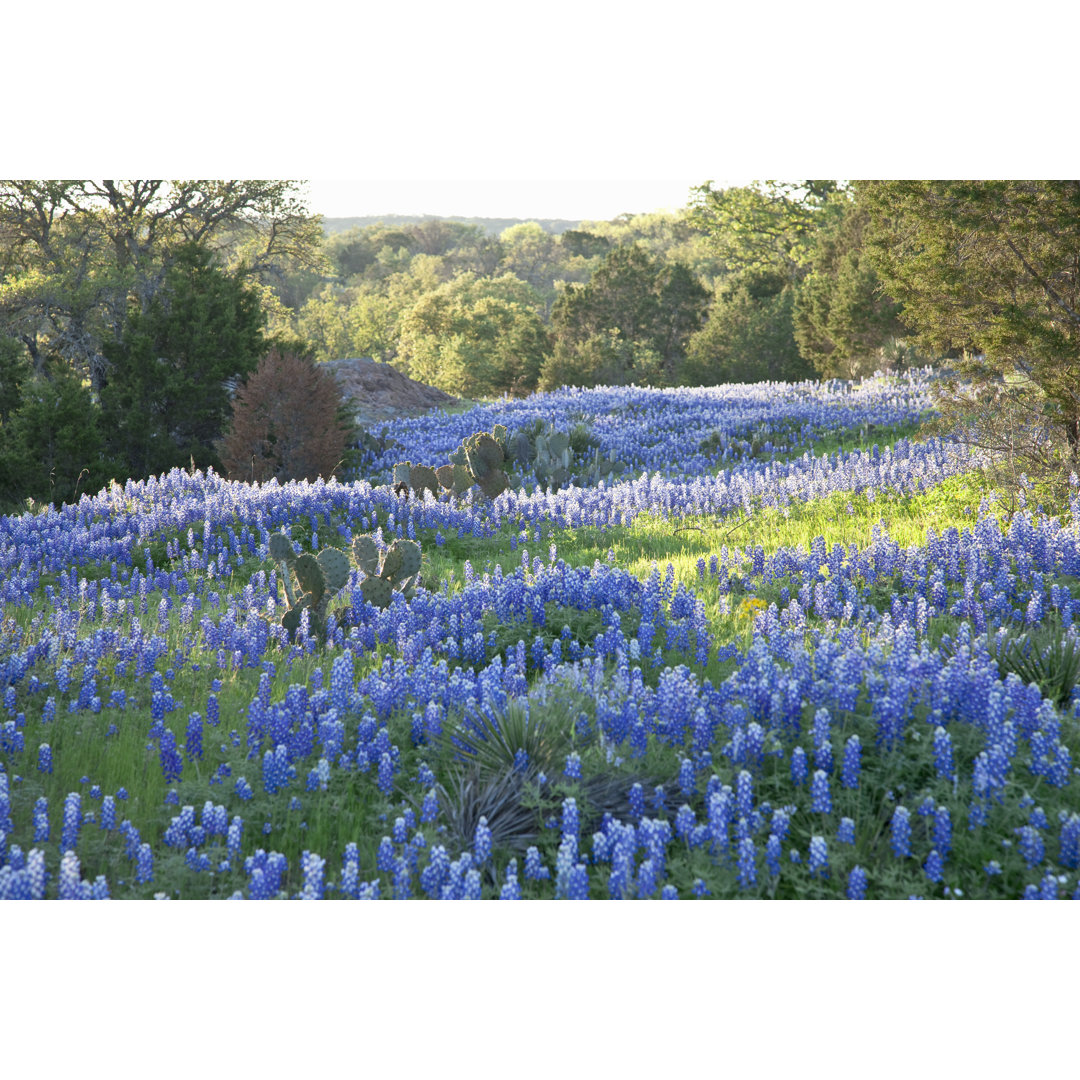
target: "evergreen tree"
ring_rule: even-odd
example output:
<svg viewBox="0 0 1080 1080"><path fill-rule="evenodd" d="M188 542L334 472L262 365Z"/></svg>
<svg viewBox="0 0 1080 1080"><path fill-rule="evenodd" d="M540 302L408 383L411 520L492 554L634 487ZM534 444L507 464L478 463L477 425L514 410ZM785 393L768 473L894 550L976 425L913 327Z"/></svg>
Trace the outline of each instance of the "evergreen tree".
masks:
<svg viewBox="0 0 1080 1080"><path fill-rule="evenodd" d="M924 347L961 356L954 366L963 381L950 381L941 405L948 420L961 422L966 437L1002 454L1013 466L1059 476L1080 466L1080 181L890 181L859 184L856 193L871 215L867 249L887 291L904 304L902 320L916 330Z"/></svg>
<svg viewBox="0 0 1080 1080"><path fill-rule="evenodd" d="M220 464L213 446L221 434L229 412L229 381L241 379L253 370L267 346L263 332L264 318L257 295L237 273L225 273L215 266L211 254L197 245L188 245L178 252L162 284L145 309L131 308L119 342L105 346L109 363L101 393L101 408L110 451L127 464L128 475L137 479L194 461L197 467Z"/></svg>

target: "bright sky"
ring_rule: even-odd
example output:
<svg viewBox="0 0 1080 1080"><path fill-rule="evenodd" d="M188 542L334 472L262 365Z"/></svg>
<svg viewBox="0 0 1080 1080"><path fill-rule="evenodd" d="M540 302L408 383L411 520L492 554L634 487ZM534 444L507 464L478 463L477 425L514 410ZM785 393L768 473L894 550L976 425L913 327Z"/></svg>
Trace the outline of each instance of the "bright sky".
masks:
<svg viewBox="0 0 1080 1080"><path fill-rule="evenodd" d="M326 217L366 216L384 214L426 214L469 217L556 218L575 220L608 220L624 212L637 213L685 207L690 199L690 188L711 180L716 187L749 182L721 180L704 171L696 176L677 179L643 179L639 178L558 180L398 179L311 180L308 184L309 209Z"/></svg>

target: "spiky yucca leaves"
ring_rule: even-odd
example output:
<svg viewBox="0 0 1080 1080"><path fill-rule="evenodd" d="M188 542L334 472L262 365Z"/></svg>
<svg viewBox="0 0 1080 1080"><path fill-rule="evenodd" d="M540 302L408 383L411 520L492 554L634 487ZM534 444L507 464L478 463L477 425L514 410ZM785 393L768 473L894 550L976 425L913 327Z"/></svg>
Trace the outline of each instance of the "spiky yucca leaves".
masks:
<svg viewBox="0 0 1080 1080"><path fill-rule="evenodd" d="M1075 632L1062 627L1059 620L1051 619L1039 627L1027 630L1007 629L989 638L988 645L1003 679L1010 673L1015 673L1027 684L1035 683L1044 696L1060 708L1068 705L1080 674L1080 641Z"/></svg>
<svg viewBox="0 0 1080 1080"><path fill-rule="evenodd" d="M472 846L480 819L484 817L491 832L493 846L523 853L536 839L543 827L540 811L525 798L528 787L538 787L535 779L514 772L491 773L476 765L454 770L446 781L436 784L435 789L440 807L442 822L446 826L448 839L458 852Z"/></svg>
<svg viewBox="0 0 1080 1080"><path fill-rule="evenodd" d="M534 773L561 768L563 760L574 746L574 731L563 712L557 712L525 699L515 699L498 713L483 709L467 721L462 720L451 729L451 740L462 760L474 762L479 768L490 773L530 770Z"/></svg>

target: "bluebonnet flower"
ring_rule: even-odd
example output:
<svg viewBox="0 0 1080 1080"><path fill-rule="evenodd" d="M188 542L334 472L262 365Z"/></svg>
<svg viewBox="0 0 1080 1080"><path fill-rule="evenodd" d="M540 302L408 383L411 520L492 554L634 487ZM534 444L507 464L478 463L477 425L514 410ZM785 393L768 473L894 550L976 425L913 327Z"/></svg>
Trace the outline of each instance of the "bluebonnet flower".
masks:
<svg viewBox="0 0 1080 1080"><path fill-rule="evenodd" d="M860 866L856 865L850 872L847 886L846 895L849 900L864 900L867 886L867 878L865 870Z"/></svg>
<svg viewBox="0 0 1080 1080"><path fill-rule="evenodd" d="M82 821L81 806L81 796L77 793L70 793L65 798L60 846L61 852L66 852L76 850Z"/></svg>
<svg viewBox="0 0 1080 1080"><path fill-rule="evenodd" d="M656 869L652 859L647 858L639 865L636 880L636 891L639 899L646 899L651 897L657 889L657 880Z"/></svg>
<svg viewBox="0 0 1080 1080"><path fill-rule="evenodd" d="M482 897L481 876L479 871L475 869L470 869L465 873L462 898L468 900L480 900Z"/></svg>
<svg viewBox="0 0 1080 1080"><path fill-rule="evenodd" d="M824 837L816 835L811 838L809 849L809 861L808 868L812 876L829 877L827 845Z"/></svg>
<svg viewBox="0 0 1080 1080"><path fill-rule="evenodd" d="M190 759L202 760L203 752L203 724L201 715L197 712L192 712L188 718L185 748Z"/></svg>
<svg viewBox="0 0 1080 1080"><path fill-rule="evenodd" d="M696 823L696 818L693 811L689 805L683 804L679 809L676 816L675 827L675 834L679 839L688 842L691 834L695 827Z"/></svg>
<svg viewBox="0 0 1080 1080"><path fill-rule="evenodd" d="M58 895L60 900L78 900L88 898L83 894L80 862L75 852L67 849L62 856L60 866L58 889Z"/></svg>
<svg viewBox="0 0 1080 1080"><path fill-rule="evenodd" d="M154 857L149 843L144 842L139 845L136 864L135 877L136 884L143 884L153 881Z"/></svg>
<svg viewBox="0 0 1080 1080"><path fill-rule="evenodd" d="M567 755L565 763L564 774L568 779L581 780L581 759L578 752L574 751Z"/></svg>
<svg viewBox="0 0 1080 1080"><path fill-rule="evenodd" d="M33 837L34 843L41 843L48 842L50 830L48 811L48 800L44 795L35 800L33 815L34 833Z"/></svg>
<svg viewBox="0 0 1080 1080"><path fill-rule="evenodd" d="M816 767L827 772L831 771L833 764L833 756L831 740L831 719L828 709L821 708L816 711L813 722L812 735Z"/></svg>
<svg viewBox="0 0 1080 1080"><path fill-rule="evenodd" d="M381 871L388 873L394 871L395 854L392 839L387 836L382 836L376 855L376 867Z"/></svg>
<svg viewBox="0 0 1080 1080"><path fill-rule="evenodd" d="M844 787L850 789L856 789L859 785L861 762L861 742L857 734L852 734L848 739L845 744L841 768L841 782Z"/></svg>
<svg viewBox="0 0 1080 1080"><path fill-rule="evenodd" d="M693 763L690 759L684 758L681 761L678 782L679 782L681 794L685 797L690 798L696 791L696 778Z"/></svg>
<svg viewBox="0 0 1080 1080"><path fill-rule="evenodd" d="M524 872L527 880L544 880L550 878L550 870L543 864L537 847L531 845L526 852Z"/></svg>
<svg viewBox="0 0 1080 1080"><path fill-rule="evenodd" d="M943 858L936 848L931 850L924 864L924 872L930 881L936 883L940 883L943 878Z"/></svg>
<svg viewBox="0 0 1080 1080"><path fill-rule="evenodd" d="M740 889L744 890L752 888L757 884L756 859L757 855L755 843L751 837L746 837L739 842L737 864L737 882Z"/></svg>
<svg viewBox="0 0 1080 1080"><path fill-rule="evenodd" d="M378 771L378 778L377 785L381 793L386 797L392 796L393 788L393 761L390 753L384 752L380 757Z"/></svg>
<svg viewBox="0 0 1080 1080"><path fill-rule="evenodd" d="M162 771L165 781L169 783L180 778L182 773L183 765L177 745L176 737L170 729L165 729L161 734L159 746L159 757Z"/></svg>
<svg viewBox="0 0 1080 1080"><path fill-rule="evenodd" d="M670 884L663 886L660 899L665 900L675 900L679 899L678 891L676 887Z"/></svg>
<svg viewBox="0 0 1080 1080"><path fill-rule="evenodd" d="M639 819L643 817L646 811L643 787L640 783L635 783L629 788L628 797L630 812L632 816Z"/></svg>
<svg viewBox="0 0 1080 1080"><path fill-rule="evenodd" d="M491 855L492 843L492 833L485 816L481 816L475 830L473 850L477 865L483 865Z"/></svg>
<svg viewBox="0 0 1080 1080"><path fill-rule="evenodd" d="M753 780L751 774L746 770L741 770L736 777L736 792L735 797L736 813L740 816L749 818L753 812Z"/></svg>
<svg viewBox="0 0 1080 1080"><path fill-rule="evenodd" d="M939 852L943 860L947 858L951 850L952 836L952 826L950 814L948 807L944 805L939 805L934 813L933 830L933 844Z"/></svg>
<svg viewBox="0 0 1080 1080"><path fill-rule="evenodd" d="M843 817L837 830L836 837L838 843L855 844L855 825L854 820L848 817Z"/></svg>
<svg viewBox="0 0 1080 1080"><path fill-rule="evenodd" d="M988 864L984 865L984 870L988 877L989 876L1001 875L1003 871L1000 863L996 860L991 860Z"/></svg>
<svg viewBox="0 0 1080 1080"><path fill-rule="evenodd" d="M1059 861L1064 868L1075 869L1080 865L1080 814L1075 813L1069 814L1062 809L1059 816L1061 823L1059 838Z"/></svg>
<svg viewBox="0 0 1080 1080"><path fill-rule="evenodd" d="M1028 824L1012 831L1019 837L1018 849L1028 868L1031 869L1041 864L1045 856L1045 844L1038 830Z"/></svg>
<svg viewBox="0 0 1080 1080"><path fill-rule="evenodd" d="M37 767L39 772L51 774L53 770L52 753L51 746L47 743L43 743L39 745L38 758L38 763Z"/></svg>
<svg viewBox="0 0 1080 1080"><path fill-rule="evenodd" d="M825 771L821 769L816 769L811 780L811 812L829 814L832 808L828 777Z"/></svg>
<svg viewBox="0 0 1080 1080"><path fill-rule="evenodd" d="M253 799L254 793L249 783L245 777L241 776L237 778L234 787L234 794L243 801L249 801Z"/></svg>
<svg viewBox="0 0 1080 1080"><path fill-rule="evenodd" d="M911 851L910 847L911 833L910 814L906 807L899 805L895 808L891 821L891 844L894 855L898 858L910 857Z"/></svg>
<svg viewBox="0 0 1080 1080"><path fill-rule="evenodd" d="M589 874L585 863L577 862L569 872L567 887L567 899L574 900L587 900L589 896Z"/></svg>
<svg viewBox="0 0 1080 1080"><path fill-rule="evenodd" d="M1039 898L1043 900L1054 900L1058 898L1058 879L1053 873L1048 872L1043 878L1040 884Z"/></svg>
<svg viewBox="0 0 1080 1080"><path fill-rule="evenodd" d="M700 878L696 878L692 886L692 892L695 897L702 899L712 895L711 891L708 887L704 880Z"/></svg>
<svg viewBox="0 0 1080 1080"><path fill-rule="evenodd" d="M325 891L324 873L326 860L314 853L304 850L301 856L301 865L303 876L303 884L298 898L304 900L318 900L323 899Z"/></svg>
<svg viewBox="0 0 1080 1080"><path fill-rule="evenodd" d="M520 900L522 897L520 885L517 878L517 864L516 859L512 859L506 869L505 874L505 881L501 888L499 899L504 900Z"/></svg>
<svg viewBox="0 0 1080 1080"><path fill-rule="evenodd" d="M935 768L938 776L944 779L955 780L955 771L951 738L947 730L942 726L938 726L935 730L933 740L933 748Z"/></svg>
<svg viewBox="0 0 1080 1080"><path fill-rule="evenodd" d="M791 778L792 783L796 786L801 786L806 780L808 773L808 765L806 755L802 747L796 746L792 751L790 766Z"/></svg>
<svg viewBox="0 0 1080 1080"><path fill-rule="evenodd" d="M766 866L768 874L774 877L779 876L781 869L780 861L782 840L777 834L770 834L766 842L765 855Z"/></svg>
<svg viewBox="0 0 1080 1080"><path fill-rule="evenodd" d="M563 800L562 809L561 831L563 838L570 836L577 840L580 830L580 820L576 800L572 797L568 797Z"/></svg>

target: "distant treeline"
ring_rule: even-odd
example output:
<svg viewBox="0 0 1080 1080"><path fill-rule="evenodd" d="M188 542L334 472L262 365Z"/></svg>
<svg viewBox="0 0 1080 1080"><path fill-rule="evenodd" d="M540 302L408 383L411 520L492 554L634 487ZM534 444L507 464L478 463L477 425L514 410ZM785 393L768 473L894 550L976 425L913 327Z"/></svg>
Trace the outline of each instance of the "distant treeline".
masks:
<svg viewBox="0 0 1080 1080"><path fill-rule="evenodd" d="M994 445L1014 451L1022 439L1042 455L1045 431L1059 438L1045 468L1066 458L1080 470L1080 281L1074 271L1080 248L1080 183L1074 181L844 182L807 180L718 189L703 183L684 209L578 222L390 217L320 221L289 181L0 181L0 502L26 493L55 500L100 487L102 476L144 476L178 464L219 465L219 442L232 421L230 394L271 350L319 361L352 356L373 356L424 382L466 397L528 394L537 389L634 383L667 386L857 376L949 356L976 358L963 370L982 389L977 404L1001 430Z"/></svg>
<svg viewBox="0 0 1080 1080"><path fill-rule="evenodd" d="M383 214L357 217L323 217L322 224L327 235L379 225L410 225L432 220L442 220L477 226L490 236L497 236L507 228L530 221L539 224L544 231L556 235L577 227L581 222L562 219L469 217L453 215L446 216L432 215L405 215Z"/></svg>

